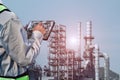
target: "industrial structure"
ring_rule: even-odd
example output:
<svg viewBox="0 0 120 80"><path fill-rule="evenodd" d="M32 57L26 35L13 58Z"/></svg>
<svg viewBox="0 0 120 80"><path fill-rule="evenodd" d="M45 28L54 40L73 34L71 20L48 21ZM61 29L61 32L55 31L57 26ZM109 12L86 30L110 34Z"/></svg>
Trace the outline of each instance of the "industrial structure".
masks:
<svg viewBox="0 0 120 80"><path fill-rule="evenodd" d="M80 51L79 54L81 56L77 56L75 55L76 53L74 50L66 49L66 26L62 25L56 25L51 36L49 40L49 54L48 58L49 70L50 76L54 77L54 80L114 80L119 80L119 75L115 74L117 76L113 77L110 77L114 74L111 75L111 72L113 71L110 70L109 57L107 54L101 51L100 52L99 45L93 43L94 36L92 34L92 21L88 21L87 23L86 30L86 36L84 37L85 43L84 48L84 52L82 53L80 48L79 51ZM104 66L102 67L100 67L100 59L103 58L104 60ZM81 36L81 22L80 25L80 39L82 39ZM80 47L81 49L81 45L80 43Z"/></svg>
<svg viewBox="0 0 120 80"><path fill-rule="evenodd" d="M64 25L55 25L55 26L50 36L49 41L49 45L48 62L49 67L44 69L44 70L47 74L48 75L42 74L45 76L41 79L37 79L40 80L119 80L119 75L111 70L110 71L110 67L109 56L105 53L101 51L100 50L99 45L93 43L94 37L92 34L92 21L88 21L87 23L86 30L86 36L84 36L85 43L84 47L84 51L82 53L81 48L81 38L82 40L81 33L81 22L80 25L80 35L79 33L80 43L78 52L74 51L75 50L67 49L66 46L66 26ZM103 59L104 59L104 66L100 66L100 60ZM76 56L76 54L77 53L80 55Z"/></svg>
<svg viewBox="0 0 120 80"><path fill-rule="evenodd" d="M49 65L50 73L53 77L54 75L58 80L64 76L66 74L62 74L66 72L66 61L67 57L66 50L66 27L63 25L56 25L54 28L53 33L51 35L49 42L49 58L48 56L49 62L48 61Z"/></svg>

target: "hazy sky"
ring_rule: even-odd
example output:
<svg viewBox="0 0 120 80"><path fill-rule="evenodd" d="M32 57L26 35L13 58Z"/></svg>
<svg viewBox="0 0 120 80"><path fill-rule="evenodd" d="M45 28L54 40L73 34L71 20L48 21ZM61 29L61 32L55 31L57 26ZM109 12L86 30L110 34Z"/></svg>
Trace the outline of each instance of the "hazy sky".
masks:
<svg viewBox="0 0 120 80"><path fill-rule="evenodd" d="M83 35L82 33L83 37L85 33L84 33L86 25L86 22L90 20L93 22L93 34L95 38L94 43L98 43L100 47L101 52L107 52L110 57L110 68L114 71L120 73L120 31L120 0L3 0L3 1L11 10L15 12L22 22L23 24L24 25L30 21L31 20L37 20L35 19L42 20L46 20L51 19L56 21L58 23L56 24L61 24L66 25L67 29L67 33L69 36L73 36L78 35L76 31L77 31L79 22L82 22L82 29ZM47 42L43 41L41 48L41 52L37 60L38 63L43 66L43 65L47 64L47 55L48 53ZM83 42L82 44L84 44Z"/></svg>

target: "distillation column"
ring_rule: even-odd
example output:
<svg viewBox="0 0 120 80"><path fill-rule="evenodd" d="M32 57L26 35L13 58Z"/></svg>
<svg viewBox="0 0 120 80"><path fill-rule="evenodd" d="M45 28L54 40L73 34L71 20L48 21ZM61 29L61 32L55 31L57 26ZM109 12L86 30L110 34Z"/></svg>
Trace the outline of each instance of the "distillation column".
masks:
<svg viewBox="0 0 120 80"><path fill-rule="evenodd" d="M93 62L93 53L92 55L93 50L93 46L92 41L94 38L92 35L92 22L90 21L88 22L87 23L86 36L84 37L85 41L85 59L89 60L91 62L91 66Z"/></svg>
<svg viewBox="0 0 120 80"><path fill-rule="evenodd" d="M85 76L91 77L95 77L94 73L95 75L94 62L93 49L94 49L93 46L92 42L94 38L92 35L92 21L88 21L87 23L86 36L84 37L85 41L85 50L83 56L85 60L85 64L84 68L85 72Z"/></svg>

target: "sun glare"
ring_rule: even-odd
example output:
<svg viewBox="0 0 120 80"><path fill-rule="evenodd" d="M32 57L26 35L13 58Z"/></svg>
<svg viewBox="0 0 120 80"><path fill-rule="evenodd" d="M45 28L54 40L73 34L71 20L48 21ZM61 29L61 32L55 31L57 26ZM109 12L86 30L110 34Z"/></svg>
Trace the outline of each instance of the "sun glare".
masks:
<svg viewBox="0 0 120 80"><path fill-rule="evenodd" d="M72 36L73 37L69 37L69 39L67 41L67 47L71 49L77 49L78 45L78 41L76 37Z"/></svg>
<svg viewBox="0 0 120 80"><path fill-rule="evenodd" d="M77 43L77 39L75 37L71 37L70 40L70 44L72 45L76 45Z"/></svg>

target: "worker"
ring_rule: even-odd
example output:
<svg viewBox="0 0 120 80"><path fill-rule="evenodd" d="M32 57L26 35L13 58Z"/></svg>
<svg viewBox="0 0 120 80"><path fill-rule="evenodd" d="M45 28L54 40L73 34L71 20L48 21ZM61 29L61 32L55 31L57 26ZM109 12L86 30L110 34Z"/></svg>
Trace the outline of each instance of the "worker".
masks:
<svg viewBox="0 0 120 80"><path fill-rule="evenodd" d="M19 19L15 14L15 13L11 11L3 4L1 0L0 1L0 80L29 80L29 77L27 73L27 70L29 66L35 59L39 52L42 40L43 40L43 36L46 32L43 26L42 27L42 23L37 24L33 29L32 37L29 40L27 37L27 33L21 23Z"/></svg>

